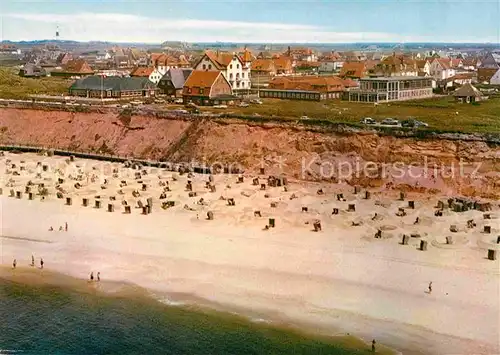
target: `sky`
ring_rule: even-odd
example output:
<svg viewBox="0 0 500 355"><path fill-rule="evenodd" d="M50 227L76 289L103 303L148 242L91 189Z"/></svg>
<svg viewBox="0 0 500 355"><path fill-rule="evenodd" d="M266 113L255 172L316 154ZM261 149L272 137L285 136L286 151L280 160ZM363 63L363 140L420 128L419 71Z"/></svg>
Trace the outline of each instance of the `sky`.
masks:
<svg viewBox="0 0 500 355"><path fill-rule="evenodd" d="M500 0L418 0L258 0L234 1L200 0L155 0L128 1L108 0L30 0L0 0L0 39L13 41L28 40L55 39L55 32L58 27L61 40L158 43L166 41L206 42L269 43L341 43L364 42L455 42L500 43Z"/></svg>

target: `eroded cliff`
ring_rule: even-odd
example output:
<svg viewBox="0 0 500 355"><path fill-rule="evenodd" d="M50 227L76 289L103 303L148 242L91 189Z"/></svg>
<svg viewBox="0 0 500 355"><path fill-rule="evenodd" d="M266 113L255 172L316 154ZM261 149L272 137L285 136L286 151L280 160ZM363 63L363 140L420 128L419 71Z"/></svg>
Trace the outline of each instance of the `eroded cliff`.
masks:
<svg viewBox="0 0 500 355"><path fill-rule="evenodd" d="M351 183L384 187L399 185L408 188L457 192L469 195L500 196L500 147L484 142L463 140L400 138L368 132L346 133L319 131L298 126L270 124L250 124L244 121L199 119L187 120L158 119L152 117L134 116L130 119L124 119L115 114L79 113L17 109L0 109L0 144L13 144L52 147L77 151L98 152L123 156L156 160L179 161L195 161L205 163L240 164L247 170L256 170L264 164L269 173L283 172L294 178L331 181L347 180ZM406 172L400 176L394 173L398 167Z"/></svg>

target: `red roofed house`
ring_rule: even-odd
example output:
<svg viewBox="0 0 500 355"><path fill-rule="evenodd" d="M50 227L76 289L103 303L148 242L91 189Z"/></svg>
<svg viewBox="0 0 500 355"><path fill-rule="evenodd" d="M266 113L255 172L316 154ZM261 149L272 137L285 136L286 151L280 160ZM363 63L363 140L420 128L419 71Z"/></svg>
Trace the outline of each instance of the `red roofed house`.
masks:
<svg viewBox="0 0 500 355"><path fill-rule="evenodd" d="M229 83L233 91L247 91L251 88L250 79L250 64L244 61L240 56L235 53L206 51L202 57L193 68L197 71L220 71L225 78Z"/></svg>
<svg viewBox="0 0 500 355"><path fill-rule="evenodd" d="M193 70L184 84L182 95L184 104L192 102L198 105L217 105L227 101L234 100L235 98L232 94L231 86L229 83L220 71L197 70Z"/></svg>
<svg viewBox="0 0 500 355"><path fill-rule="evenodd" d="M317 73L321 64L320 62L302 61L298 61L296 62L295 71L298 72L307 72L311 74Z"/></svg>
<svg viewBox="0 0 500 355"><path fill-rule="evenodd" d="M337 52L331 52L329 53L325 53L321 56L318 59L320 63L319 71L322 72L335 72L341 69L342 65L343 65L344 61Z"/></svg>
<svg viewBox="0 0 500 355"><path fill-rule="evenodd" d="M451 59L451 67L454 68L463 68L464 64L462 59L458 58L454 59Z"/></svg>
<svg viewBox="0 0 500 355"><path fill-rule="evenodd" d="M281 57L273 58L273 62L276 68L276 74L279 75L288 75L293 73L292 59L289 57L283 56L279 56Z"/></svg>
<svg viewBox="0 0 500 355"><path fill-rule="evenodd" d="M367 69L364 62L345 62L343 65L339 75L342 78L359 79L363 77L367 76Z"/></svg>
<svg viewBox="0 0 500 355"><path fill-rule="evenodd" d="M173 56L165 54L156 57L153 63L154 67L163 75L170 69L174 68L186 68L190 67L190 63L187 60L184 55L181 55L177 58Z"/></svg>
<svg viewBox="0 0 500 355"><path fill-rule="evenodd" d="M81 77L93 75L94 71L85 60L81 59L74 60L70 60L64 65L63 65L62 69L56 69L51 72L52 77L53 76L76 77Z"/></svg>
<svg viewBox="0 0 500 355"><path fill-rule="evenodd" d="M246 66L250 66L251 64L255 59L250 51L246 48L245 48L243 52L239 53L239 55L241 59Z"/></svg>
<svg viewBox="0 0 500 355"><path fill-rule="evenodd" d="M446 80L446 87L460 86L466 84L471 84L473 79L473 73L459 73L447 79Z"/></svg>
<svg viewBox="0 0 500 355"><path fill-rule="evenodd" d="M135 68L130 72L130 77L145 77L149 79L152 82L156 84L160 81L161 77L158 71L153 67L144 67L140 66Z"/></svg>
<svg viewBox="0 0 500 355"><path fill-rule="evenodd" d="M418 75L421 76L430 76L430 71L431 69L429 60L425 59L421 60L416 60L416 63L418 71Z"/></svg>
<svg viewBox="0 0 500 355"><path fill-rule="evenodd" d="M451 59L447 58L434 58L431 63L430 68L430 75L438 81L445 80L455 75L456 73L455 69L452 67L452 63Z"/></svg>
<svg viewBox="0 0 500 355"><path fill-rule="evenodd" d="M477 70L477 69L481 64L481 60L478 58L474 57L470 57L463 60L463 68L467 70Z"/></svg>
<svg viewBox="0 0 500 355"><path fill-rule="evenodd" d="M394 53L394 54L383 59L380 63L376 65L370 70L370 68L367 68L368 70L378 76L390 77L391 76L418 76L418 67L416 61L413 59L402 55L398 55Z"/></svg>
<svg viewBox="0 0 500 355"><path fill-rule="evenodd" d="M277 74L277 70L273 60L271 59L257 59L252 62L251 67L251 83L252 87L267 87L271 79Z"/></svg>
<svg viewBox="0 0 500 355"><path fill-rule="evenodd" d="M273 60L271 59L257 59L252 62L251 69L252 77L257 74L264 75L268 75L273 76L277 74L277 70Z"/></svg>
<svg viewBox="0 0 500 355"><path fill-rule="evenodd" d="M311 49L307 48L292 48L289 46L287 50L283 55L287 55L285 56L292 58L294 62L295 61L300 62L300 61L315 62L317 61L317 57Z"/></svg>

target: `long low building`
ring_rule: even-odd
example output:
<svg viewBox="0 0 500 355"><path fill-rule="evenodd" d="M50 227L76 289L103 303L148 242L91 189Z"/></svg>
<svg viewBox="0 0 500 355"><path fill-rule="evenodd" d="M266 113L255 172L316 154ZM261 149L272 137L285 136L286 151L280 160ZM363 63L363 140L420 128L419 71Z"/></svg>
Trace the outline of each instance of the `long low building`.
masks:
<svg viewBox="0 0 500 355"><path fill-rule="evenodd" d="M301 76L299 77L282 77L274 78L269 84L268 88L259 90L259 96L262 98L270 98L294 100L305 100L316 101L341 98L343 91L350 87L356 86L356 83L333 76L326 76L322 77L314 76Z"/></svg>
<svg viewBox="0 0 500 355"><path fill-rule="evenodd" d="M155 96L158 90L158 89L154 83L150 82L148 78L138 77L115 77L90 76L85 78L77 80L69 87L69 95L91 98L121 98L146 97Z"/></svg>
<svg viewBox="0 0 500 355"><path fill-rule="evenodd" d="M432 78L428 77L420 77L402 76L400 77L390 77L364 78L359 80L359 89L351 90L345 93L344 98L350 101L357 102L386 102L408 100L428 98L433 96Z"/></svg>

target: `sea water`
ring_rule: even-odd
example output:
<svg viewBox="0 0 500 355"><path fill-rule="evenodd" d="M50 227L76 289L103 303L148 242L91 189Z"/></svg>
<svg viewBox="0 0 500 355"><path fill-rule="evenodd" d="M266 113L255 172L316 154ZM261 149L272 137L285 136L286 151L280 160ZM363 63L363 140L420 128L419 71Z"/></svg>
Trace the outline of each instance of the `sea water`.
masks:
<svg viewBox="0 0 500 355"><path fill-rule="evenodd" d="M0 354L76 354L80 355L93 354L172 354L179 355L272 354L370 354L368 349L350 349L326 337L322 338L271 325L264 321L254 322L238 316L215 312L205 312L188 307L167 305L161 302L143 297L119 296L104 296L96 293L80 292L73 289L44 285L29 285L0 279Z"/></svg>

